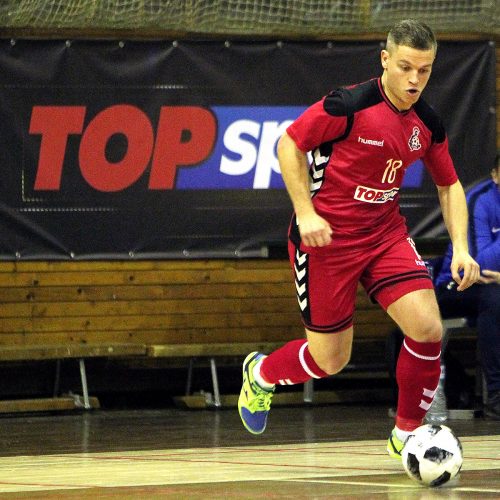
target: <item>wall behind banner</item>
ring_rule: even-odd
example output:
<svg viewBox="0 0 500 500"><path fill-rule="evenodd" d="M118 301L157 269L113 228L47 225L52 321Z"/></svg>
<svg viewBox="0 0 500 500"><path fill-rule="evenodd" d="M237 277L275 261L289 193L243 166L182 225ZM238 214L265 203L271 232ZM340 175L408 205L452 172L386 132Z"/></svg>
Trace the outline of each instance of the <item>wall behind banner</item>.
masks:
<svg viewBox="0 0 500 500"><path fill-rule="evenodd" d="M333 88L379 76L380 42L343 43L339 42L167 42L66 41L0 40L0 159L2 167L0 182L0 259L38 259L161 258L260 255L263 247L284 246L291 208L279 171L275 148L278 137L300 112ZM446 125L457 170L465 187L483 178L495 155L495 55L493 43L481 42L441 42L431 81L424 97L439 111ZM428 225L437 224L435 187L420 163L410 167L402 193L402 207L412 231L429 231Z"/></svg>

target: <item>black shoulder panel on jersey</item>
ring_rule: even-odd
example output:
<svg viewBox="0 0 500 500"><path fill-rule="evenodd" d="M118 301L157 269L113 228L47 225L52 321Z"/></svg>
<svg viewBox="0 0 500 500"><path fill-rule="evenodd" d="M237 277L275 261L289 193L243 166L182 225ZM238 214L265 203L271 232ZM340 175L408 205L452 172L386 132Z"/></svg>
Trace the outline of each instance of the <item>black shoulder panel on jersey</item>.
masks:
<svg viewBox="0 0 500 500"><path fill-rule="evenodd" d="M329 114L333 116L346 116L348 113L346 108L346 104L343 97L342 88L335 90L331 92L325 97L323 105L325 111Z"/></svg>
<svg viewBox="0 0 500 500"><path fill-rule="evenodd" d="M441 143L445 140L446 136L445 129L439 117L433 108L428 104L421 98L414 106L415 111L419 117L432 133L432 143Z"/></svg>
<svg viewBox="0 0 500 500"><path fill-rule="evenodd" d="M341 88L331 92L331 93L326 96L323 103L324 109L327 113L333 116L346 116L347 119L346 128L343 134L329 143L330 147L334 142L338 142L345 139L349 134L352 128L354 118L354 114L349 99L344 90Z"/></svg>
<svg viewBox="0 0 500 500"><path fill-rule="evenodd" d="M373 79L349 88L343 89L350 94L352 102L353 111L357 112L378 104L383 101L383 98L378 87L378 79Z"/></svg>
<svg viewBox="0 0 500 500"><path fill-rule="evenodd" d="M346 129L343 135L335 140L334 142L340 141L346 138L349 134L352 128L355 112L377 104L383 100L378 89L377 80L375 79L347 88L338 88L327 95L324 101L324 108L327 113L333 116L347 116L347 124Z"/></svg>
<svg viewBox="0 0 500 500"><path fill-rule="evenodd" d="M354 113L361 110L374 105L382 101L382 97L378 89L377 80L374 79L357 85L345 88L339 88L329 93L324 100L324 108L327 113L333 116L349 116Z"/></svg>

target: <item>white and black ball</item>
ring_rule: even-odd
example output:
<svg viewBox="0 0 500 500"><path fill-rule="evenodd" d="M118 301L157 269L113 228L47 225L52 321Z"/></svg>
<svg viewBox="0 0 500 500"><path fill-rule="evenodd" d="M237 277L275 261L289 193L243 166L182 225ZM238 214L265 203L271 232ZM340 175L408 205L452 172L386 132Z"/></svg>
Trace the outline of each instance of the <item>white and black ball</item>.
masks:
<svg viewBox="0 0 500 500"><path fill-rule="evenodd" d="M402 451L402 458L403 466L409 477L423 484L433 487L438 487L448 482L457 476L461 469L463 461L462 445L451 429L444 425L431 425L427 424L419 427L410 435Z"/></svg>

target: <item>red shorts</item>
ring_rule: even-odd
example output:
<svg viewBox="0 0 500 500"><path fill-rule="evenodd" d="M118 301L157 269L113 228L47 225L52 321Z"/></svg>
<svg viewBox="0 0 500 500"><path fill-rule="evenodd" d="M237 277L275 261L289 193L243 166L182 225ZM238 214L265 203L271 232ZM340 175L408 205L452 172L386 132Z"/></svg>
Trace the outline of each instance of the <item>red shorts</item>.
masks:
<svg viewBox="0 0 500 500"><path fill-rule="evenodd" d="M309 330L322 333L334 333L352 327L358 281L361 282L371 299L379 303L385 310L394 302L407 293L421 289L433 289L433 284L424 262L419 255L411 238L406 234L403 238L389 241L382 241L378 246L340 248L321 255L314 253L309 254L302 251L289 240L289 256L294 274L298 301L304 325Z"/></svg>

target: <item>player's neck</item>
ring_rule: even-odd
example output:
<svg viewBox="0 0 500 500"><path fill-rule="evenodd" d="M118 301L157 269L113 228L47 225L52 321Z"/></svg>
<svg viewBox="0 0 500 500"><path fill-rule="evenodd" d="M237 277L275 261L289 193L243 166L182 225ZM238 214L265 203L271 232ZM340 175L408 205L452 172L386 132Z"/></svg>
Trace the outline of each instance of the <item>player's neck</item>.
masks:
<svg viewBox="0 0 500 500"><path fill-rule="evenodd" d="M390 90L387 84L386 79L386 73L385 70L380 79L382 88L385 95L390 102L399 112L403 113L409 110L413 106L405 104L393 94Z"/></svg>

